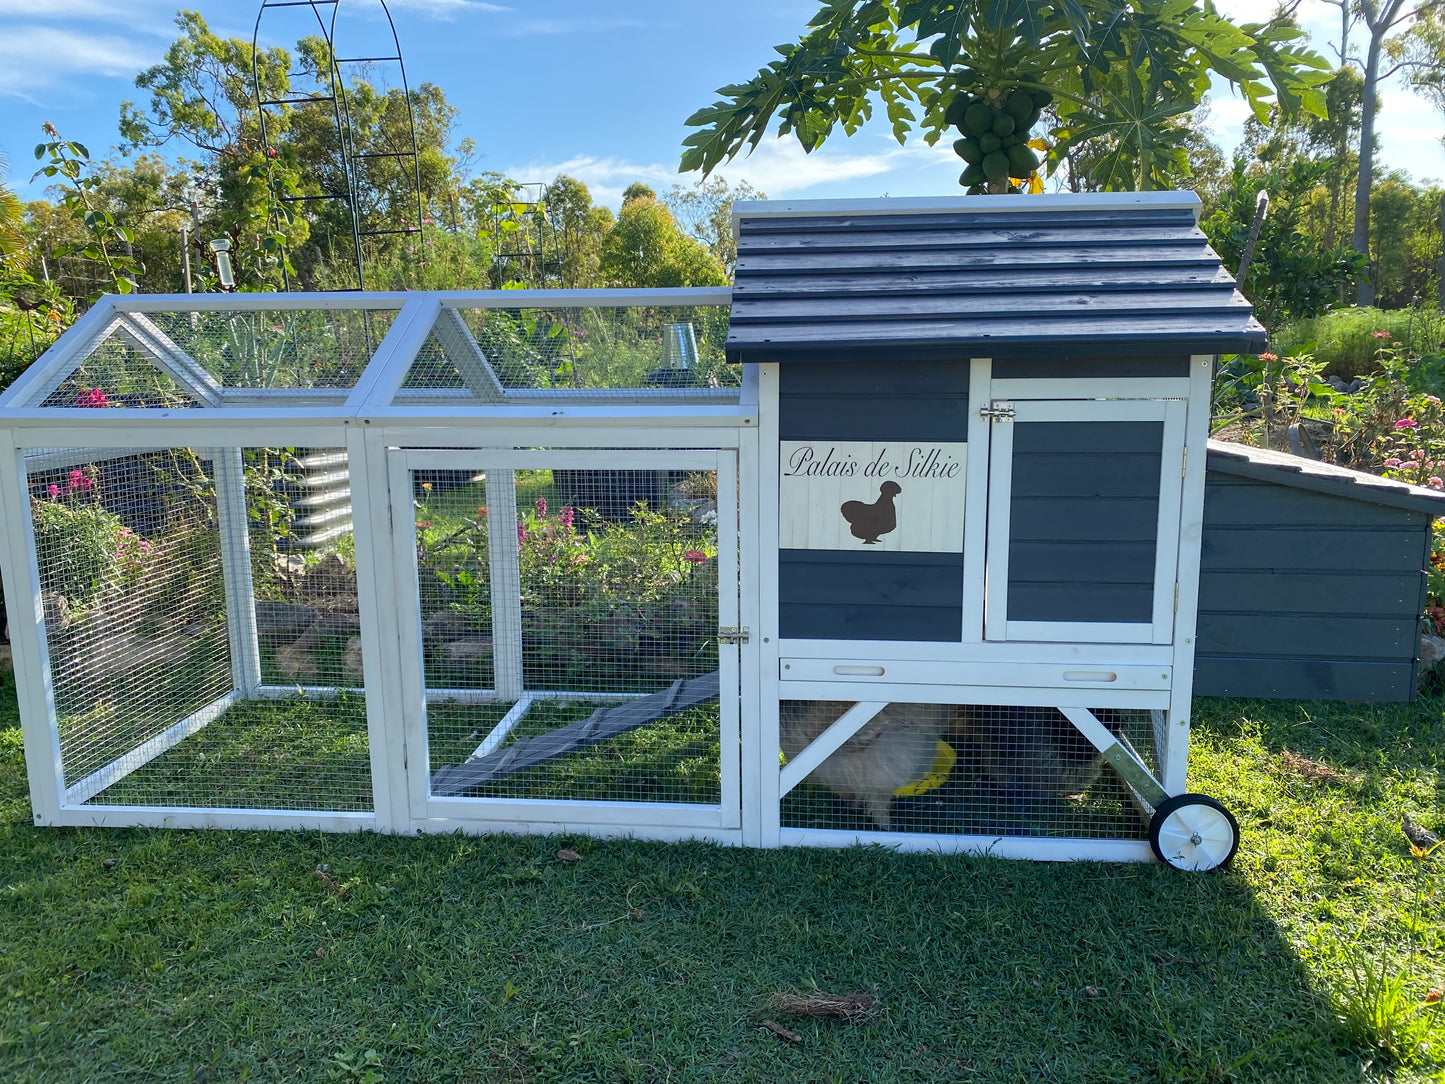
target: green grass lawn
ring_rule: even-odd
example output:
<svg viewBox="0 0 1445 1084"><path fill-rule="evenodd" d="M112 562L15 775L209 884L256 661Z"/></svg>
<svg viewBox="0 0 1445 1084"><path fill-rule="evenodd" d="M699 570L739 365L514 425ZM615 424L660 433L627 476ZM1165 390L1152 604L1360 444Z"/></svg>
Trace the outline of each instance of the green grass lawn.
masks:
<svg viewBox="0 0 1445 1084"><path fill-rule="evenodd" d="M1397 821L1402 808L1445 835L1445 703L1400 707L1200 701L1193 786L1223 798L1239 814L1245 843L1231 872L1183 877L1148 865L1044 865L880 850L746 851L578 838L359 837L299 833L37 830L31 826L12 683L0 688L0 1081L1440 1081L1445 1060L1438 1010L1407 1011L1445 983L1441 855L1411 858ZM857 1024L781 1014L767 1007L776 992L873 992L880 1006ZM1402 1015L1431 1031L1387 1037L1384 1052L1334 1011L1337 1001L1387 1003L1403 991ZM803 1040L795 1045L759 1025L771 1017Z"/></svg>

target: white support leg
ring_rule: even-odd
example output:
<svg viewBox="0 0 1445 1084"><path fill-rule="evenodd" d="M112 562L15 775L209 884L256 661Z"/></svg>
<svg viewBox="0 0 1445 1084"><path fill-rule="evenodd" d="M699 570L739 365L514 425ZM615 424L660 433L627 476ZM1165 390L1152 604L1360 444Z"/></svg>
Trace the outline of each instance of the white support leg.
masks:
<svg viewBox="0 0 1445 1084"><path fill-rule="evenodd" d="M499 700L517 700L523 695L522 626L521 596L515 474L513 470L487 469L486 474L487 523L493 618L494 683Z"/></svg>
<svg viewBox="0 0 1445 1084"><path fill-rule="evenodd" d="M228 635L234 688L247 698L255 698L261 683L261 673L256 623L256 616L242 450L238 448L217 448L211 451L219 523Z"/></svg>

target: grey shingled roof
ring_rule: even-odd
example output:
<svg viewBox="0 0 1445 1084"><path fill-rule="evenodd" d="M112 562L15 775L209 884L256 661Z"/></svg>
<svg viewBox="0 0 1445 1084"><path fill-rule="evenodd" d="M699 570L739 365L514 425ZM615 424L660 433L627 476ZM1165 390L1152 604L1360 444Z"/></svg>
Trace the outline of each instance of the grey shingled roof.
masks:
<svg viewBox="0 0 1445 1084"><path fill-rule="evenodd" d="M853 354L885 361L891 357L1028 356L1040 354L1132 354L1253 352L1263 348L1267 335L1197 225L1198 199L1190 192L831 201L757 201L734 204L734 227L739 244L727 350L734 361L776 361Z"/></svg>
<svg viewBox="0 0 1445 1084"><path fill-rule="evenodd" d="M1435 516L1445 516L1445 492L1380 477L1376 475L1285 453L1211 439L1208 443L1207 466L1210 470L1332 494L1346 498L1416 511Z"/></svg>

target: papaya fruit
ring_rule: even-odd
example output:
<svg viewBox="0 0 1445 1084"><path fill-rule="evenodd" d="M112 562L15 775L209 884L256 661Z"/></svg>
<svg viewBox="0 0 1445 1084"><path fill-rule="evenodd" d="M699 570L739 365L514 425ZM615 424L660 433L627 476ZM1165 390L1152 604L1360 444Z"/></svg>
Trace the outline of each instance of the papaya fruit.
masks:
<svg viewBox="0 0 1445 1084"><path fill-rule="evenodd" d="M976 196L985 194L984 187L978 183L967 188L966 193L968 195Z"/></svg>
<svg viewBox="0 0 1445 1084"><path fill-rule="evenodd" d="M1009 161L1007 155L1001 151L995 151L984 158L982 165L983 174L987 180L992 181L1002 178L1007 174L1009 167Z"/></svg>
<svg viewBox="0 0 1445 1084"><path fill-rule="evenodd" d="M1042 110L1035 106L1024 120L1020 123L1019 127L1025 131L1032 129L1039 119L1042 114Z"/></svg>
<svg viewBox="0 0 1445 1084"><path fill-rule="evenodd" d="M977 140L965 137L954 141L953 146L956 154L967 163L974 164L981 162L984 156L983 152Z"/></svg>
<svg viewBox="0 0 1445 1084"><path fill-rule="evenodd" d="M1001 137L1005 137L1013 133L1017 125L1013 116L1004 110L995 114L992 121L992 132Z"/></svg>
<svg viewBox="0 0 1445 1084"><path fill-rule="evenodd" d="M984 179L983 167L979 164L970 164L964 169L960 175L959 182L961 186L968 187L980 184Z"/></svg>
<svg viewBox="0 0 1445 1084"><path fill-rule="evenodd" d="M1039 160L1033 151L1026 144L1018 144L1008 149L1006 153L1010 177L1026 178L1036 171L1039 165Z"/></svg>
<svg viewBox="0 0 1445 1084"><path fill-rule="evenodd" d="M968 134L977 137L982 136L991 129L995 113L986 103L975 101L966 110L964 116L964 128Z"/></svg>
<svg viewBox="0 0 1445 1084"><path fill-rule="evenodd" d="M1053 97L1052 92L1045 90L1040 91L1031 91L1030 95L1035 106L1041 110L1051 104Z"/></svg>
<svg viewBox="0 0 1445 1084"><path fill-rule="evenodd" d="M991 131L985 133L979 137L979 142L981 149L985 155L998 151L1001 147L1002 143L1001 137Z"/></svg>
<svg viewBox="0 0 1445 1084"><path fill-rule="evenodd" d="M1034 103L1029 92L1021 90L1015 90L1007 100L1005 108L1013 117L1015 121L1021 124L1034 108Z"/></svg>
<svg viewBox="0 0 1445 1084"><path fill-rule="evenodd" d="M944 120L947 125L959 125L963 122L966 111L975 99L966 94L959 94L954 98L945 111Z"/></svg>

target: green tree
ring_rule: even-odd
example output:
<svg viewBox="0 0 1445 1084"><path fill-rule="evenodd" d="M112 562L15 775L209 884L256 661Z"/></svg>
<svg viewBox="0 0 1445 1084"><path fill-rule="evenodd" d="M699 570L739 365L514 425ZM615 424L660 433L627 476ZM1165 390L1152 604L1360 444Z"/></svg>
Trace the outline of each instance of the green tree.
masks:
<svg viewBox="0 0 1445 1084"><path fill-rule="evenodd" d="M682 232L668 208L653 196L635 195L624 203L604 243L601 270L605 279L621 287L670 287L726 285L727 276L722 264L700 243Z"/></svg>
<svg viewBox="0 0 1445 1084"><path fill-rule="evenodd" d="M995 112L1015 108L1009 97L1023 90L1034 100L1025 132L1047 105L1052 169L1085 142L1109 139L1113 148L1093 161L1094 183L1103 188L1152 188L1168 184L1185 171L1184 130L1173 122L1198 106L1214 75L1236 86L1260 117L1273 99L1288 111L1324 112L1325 60L1293 44L1302 33L1285 18L1235 26L1205 0L904 0L828 0L798 42L775 47L780 56L746 82L721 88L723 99L693 114L686 123L699 129L685 140L681 169L707 172L761 141L776 117L778 135L794 134L807 152L822 144L839 125L850 136L871 118L879 101L900 144L917 128L931 145L962 119L949 111L955 102L973 97ZM1007 190L1006 179L992 178L990 191Z"/></svg>
<svg viewBox="0 0 1445 1084"><path fill-rule="evenodd" d="M599 284L604 241L616 221L608 208L593 205L589 189L581 181L566 175L560 175L547 187L546 212L555 230L560 259L561 285L565 288L583 288Z"/></svg>
<svg viewBox="0 0 1445 1084"><path fill-rule="evenodd" d="M1321 239L1306 232L1303 222L1308 201L1319 186L1327 164L1297 158L1286 164L1249 170L1245 158L1237 158L1228 182L1213 213L1202 222L1202 228L1230 271L1238 267L1254 216L1258 194L1266 189L1271 195L1270 209L1239 288L1254 302L1261 322L1274 331L1284 322L1319 315L1337 304L1340 291L1366 273L1364 256L1345 245L1325 246Z"/></svg>
<svg viewBox="0 0 1445 1084"><path fill-rule="evenodd" d="M766 195L745 181L730 187L721 175L701 179L690 186L674 185L663 201L687 234L704 245L723 266L730 281L735 267L737 246L732 231L732 207L737 200L766 200Z"/></svg>

